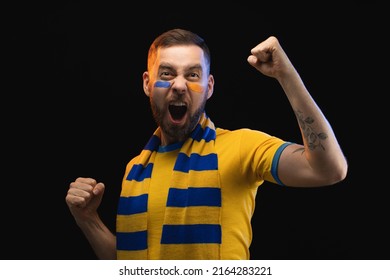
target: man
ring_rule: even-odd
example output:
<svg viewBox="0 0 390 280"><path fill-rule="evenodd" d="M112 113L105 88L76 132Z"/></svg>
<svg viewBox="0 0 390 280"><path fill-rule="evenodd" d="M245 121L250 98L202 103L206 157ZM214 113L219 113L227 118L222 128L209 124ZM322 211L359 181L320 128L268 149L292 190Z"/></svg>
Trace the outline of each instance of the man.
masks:
<svg viewBox="0 0 390 280"><path fill-rule="evenodd" d="M190 31L175 28L158 36L149 49L147 71L143 73L143 86L145 94L149 97L154 119L158 126L141 153L128 163L123 179L117 214L116 234L112 233L104 224L97 213L105 188L104 184L92 178L78 178L71 183L66 198L66 202L78 225L86 236L98 258L103 259L249 259L249 248L252 238L251 220L257 188L266 180L280 185L296 187L313 187L330 185L340 182L346 177L348 165L331 127L305 87L303 82L275 37L270 37L253 48L248 58L248 63L263 74L276 79L282 87L295 113L301 131L303 144L291 143L259 131L247 129L229 130L216 127L205 112L206 101L213 95L214 79L210 72L210 52L203 39Z"/></svg>

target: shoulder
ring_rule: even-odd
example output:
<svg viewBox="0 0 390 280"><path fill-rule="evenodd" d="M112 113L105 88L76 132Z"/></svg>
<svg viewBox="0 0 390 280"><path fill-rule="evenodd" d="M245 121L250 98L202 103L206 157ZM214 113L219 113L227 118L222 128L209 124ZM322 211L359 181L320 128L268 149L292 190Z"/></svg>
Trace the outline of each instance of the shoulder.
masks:
<svg viewBox="0 0 390 280"><path fill-rule="evenodd" d="M220 138L241 138L243 137L247 138L262 139L266 140L267 139L278 138L273 136L262 131L252 129L248 128L243 128L232 130L221 128L216 128L216 136Z"/></svg>
<svg viewBox="0 0 390 280"><path fill-rule="evenodd" d="M218 128L216 131L216 145L219 147L223 147L230 150L235 149L246 155L249 154L259 153L264 155L266 153L275 154L277 150L288 142L278 137L269 134L262 131L246 128L242 128L234 130L230 130Z"/></svg>

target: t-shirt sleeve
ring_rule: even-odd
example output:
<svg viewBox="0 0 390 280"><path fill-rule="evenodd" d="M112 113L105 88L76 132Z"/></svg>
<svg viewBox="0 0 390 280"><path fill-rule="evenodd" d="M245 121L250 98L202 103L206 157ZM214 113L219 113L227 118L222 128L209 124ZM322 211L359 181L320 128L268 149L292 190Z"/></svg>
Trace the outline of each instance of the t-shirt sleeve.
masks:
<svg viewBox="0 0 390 280"><path fill-rule="evenodd" d="M247 129L242 129L242 133L240 143L240 157L242 172L247 173L246 176L254 176L251 178L260 184L264 181L267 181L278 184L283 185L279 178L277 173L280 156L284 149L291 143L279 138L260 131Z"/></svg>

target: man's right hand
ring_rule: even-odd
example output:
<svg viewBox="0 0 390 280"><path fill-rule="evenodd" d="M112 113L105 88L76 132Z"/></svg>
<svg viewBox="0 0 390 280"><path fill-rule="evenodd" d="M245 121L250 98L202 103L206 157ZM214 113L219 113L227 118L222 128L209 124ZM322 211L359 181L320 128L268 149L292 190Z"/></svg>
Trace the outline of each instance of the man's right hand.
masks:
<svg viewBox="0 0 390 280"><path fill-rule="evenodd" d="M91 178L85 178L79 177L73 182L71 182L65 199L68 206L77 223L84 222L91 219L95 219L97 215L97 210L101 202L104 193L105 187L103 183L97 183L95 179Z"/></svg>

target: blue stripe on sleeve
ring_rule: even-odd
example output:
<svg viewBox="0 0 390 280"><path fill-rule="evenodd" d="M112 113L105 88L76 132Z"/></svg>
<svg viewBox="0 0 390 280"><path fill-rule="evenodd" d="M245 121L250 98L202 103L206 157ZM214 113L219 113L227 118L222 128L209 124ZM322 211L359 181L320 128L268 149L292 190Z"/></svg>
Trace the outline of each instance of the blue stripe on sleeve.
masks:
<svg viewBox="0 0 390 280"><path fill-rule="evenodd" d="M284 185L279 178L277 173L279 160L282 152L287 146L293 144L290 142L286 142L279 147L275 153L272 163L271 169L271 173L274 178L278 184L284 186Z"/></svg>

